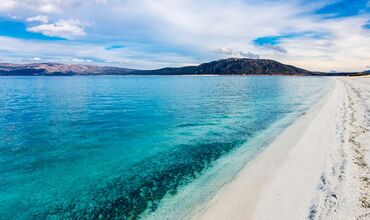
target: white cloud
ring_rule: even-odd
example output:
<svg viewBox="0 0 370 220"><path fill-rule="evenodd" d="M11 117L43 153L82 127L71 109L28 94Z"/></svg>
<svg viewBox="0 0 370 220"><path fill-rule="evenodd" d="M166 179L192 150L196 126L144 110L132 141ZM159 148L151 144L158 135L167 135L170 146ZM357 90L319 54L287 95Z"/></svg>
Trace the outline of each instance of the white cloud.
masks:
<svg viewBox="0 0 370 220"><path fill-rule="evenodd" d="M44 4L46 5L41 5L37 8L40 12L49 13L58 12L59 8L56 5L52 4Z"/></svg>
<svg viewBox="0 0 370 220"><path fill-rule="evenodd" d="M214 51L217 53L225 55L228 57L232 56L233 57L241 57L253 59L258 59L261 57L257 54L256 54L249 52L244 52L239 50L235 50L228 48L218 48Z"/></svg>
<svg viewBox="0 0 370 220"><path fill-rule="evenodd" d="M281 42L281 46L285 48L289 48L289 53L280 59L287 63L303 67L307 69L321 71L329 71L334 69L337 71L362 71L370 59L370 37L370 31L362 28L362 25L367 21L367 17L352 17L350 18L342 18L338 20L334 20L332 19L320 22L315 25L317 29L326 31L332 34L331 38L315 39L307 38L287 39Z"/></svg>
<svg viewBox="0 0 370 220"><path fill-rule="evenodd" d="M59 37L67 39L75 39L79 37L85 36L86 34L83 28L79 26L79 22L75 20L60 20L56 22L48 24L42 24L40 25L27 28L27 31L31 32L40 33L41 33L47 36L54 37Z"/></svg>
<svg viewBox="0 0 370 220"><path fill-rule="evenodd" d="M35 54L42 54L42 60L45 62L56 62L71 63L90 60L99 65L107 65L106 62L109 61L113 65L131 68L145 69L160 68L164 66L176 66L193 65L198 63L196 60L189 57L174 53L156 52L158 53L149 53L143 52L143 45L139 44L131 44L128 46L132 49L108 51L102 46L92 44L68 41L62 42L31 40L27 40L0 36L0 43L1 47L0 54L0 59L4 60L4 62L27 63L33 58Z"/></svg>
<svg viewBox="0 0 370 220"><path fill-rule="evenodd" d="M88 59L74 58L70 61L75 62L80 62L78 63L85 62L94 62L92 60Z"/></svg>
<svg viewBox="0 0 370 220"><path fill-rule="evenodd" d="M39 57L33 57L32 60L35 61L40 61L42 59Z"/></svg>
<svg viewBox="0 0 370 220"><path fill-rule="evenodd" d="M48 23L48 17L43 15L38 15L36 16L30 17L25 20L28 22L37 22L44 23Z"/></svg>

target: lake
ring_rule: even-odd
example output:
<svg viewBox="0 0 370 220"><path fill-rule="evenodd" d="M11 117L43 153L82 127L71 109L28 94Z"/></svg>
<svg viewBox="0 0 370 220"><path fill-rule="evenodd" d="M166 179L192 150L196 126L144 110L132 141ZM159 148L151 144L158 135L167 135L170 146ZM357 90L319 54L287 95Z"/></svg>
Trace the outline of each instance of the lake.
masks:
<svg viewBox="0 0 370 220"><path fill-rule="evenodd" d="M83 76L66 77L0 77L0 216L5 219L64 219L68 218L109 219L119 218L124 219L146 218L159 219L184 217L201 204L207 201L243 167L271 142L281 131L306 111L321 97L325 95L332 83L329 78L308 77L256 76Z"/></svg>

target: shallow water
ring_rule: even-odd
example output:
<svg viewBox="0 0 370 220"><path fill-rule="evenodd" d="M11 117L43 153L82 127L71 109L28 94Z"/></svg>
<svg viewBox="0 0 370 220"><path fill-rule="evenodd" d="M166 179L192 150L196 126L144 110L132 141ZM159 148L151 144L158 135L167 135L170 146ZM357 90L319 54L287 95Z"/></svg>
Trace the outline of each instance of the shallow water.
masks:
<svg viewBox="0 0 370 220"><path fill-rule="evenodd" d="M184 216L192 209L209 198L285 127L306 110L326 92L331 84L330 79L309 77L246 77L236 76L214 77L179 76L93 76L89 77L0 77L0 216L6 219L75 218L118 218L123 219L140 217L161 219L175 212L177 217Z"/></svg>

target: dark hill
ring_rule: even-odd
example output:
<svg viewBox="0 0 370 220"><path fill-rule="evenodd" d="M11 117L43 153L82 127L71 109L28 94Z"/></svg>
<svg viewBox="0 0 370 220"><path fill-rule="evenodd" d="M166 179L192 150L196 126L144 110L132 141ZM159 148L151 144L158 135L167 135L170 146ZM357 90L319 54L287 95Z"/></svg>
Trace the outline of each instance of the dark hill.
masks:
<svg viewBox="0 0 370 220"><path fill-rule="evenodd" d="M230 59L225 59L202 64L198 66L192 66L176 68L165 68L156 70L138 71L142 74L165 75L209 75L213 74L222 75L309 75L313 74L309 71L289 65L286 65L273 60L257 59L248 59L244 58L240 59L236 58L228 58Z"/></svg>

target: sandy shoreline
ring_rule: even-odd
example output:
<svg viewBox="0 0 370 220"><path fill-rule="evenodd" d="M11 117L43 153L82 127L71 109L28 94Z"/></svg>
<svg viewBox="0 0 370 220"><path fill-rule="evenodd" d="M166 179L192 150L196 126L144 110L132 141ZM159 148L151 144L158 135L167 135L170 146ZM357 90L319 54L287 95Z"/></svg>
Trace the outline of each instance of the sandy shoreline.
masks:
<svg viewBox="0 0 370 220"><path fill-rule="evenodd" d="M339 78L334 80L334 85L329 94L325 97L303 116L285 130L259 155L252 161L203 208L201 212L194 214L193 219L327 219L365 219L370 217L370 171L369 166L370 158L368 153L370 141L369 126L370 92L370 79L360 78Z"/></svg>

